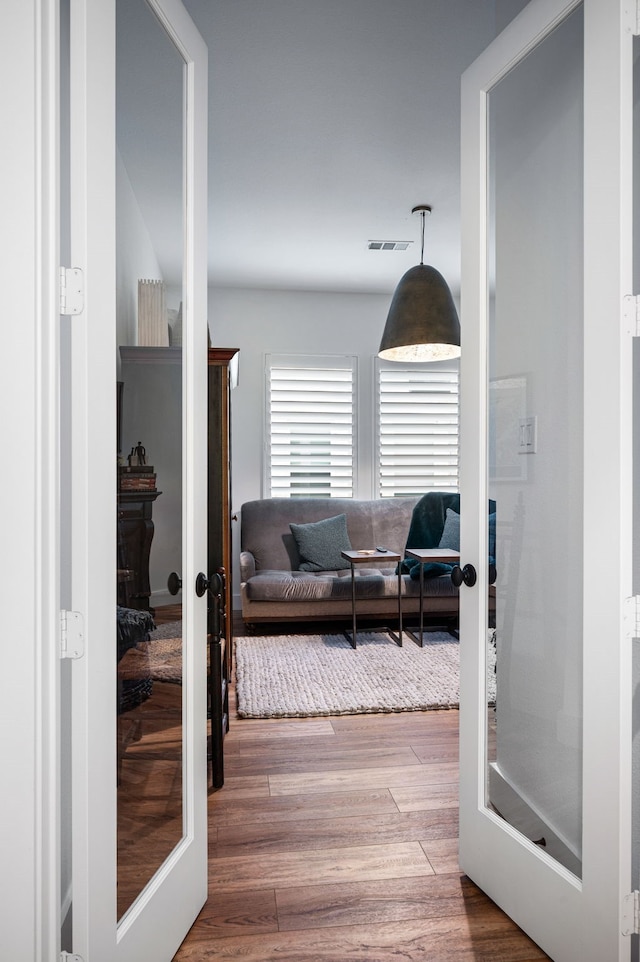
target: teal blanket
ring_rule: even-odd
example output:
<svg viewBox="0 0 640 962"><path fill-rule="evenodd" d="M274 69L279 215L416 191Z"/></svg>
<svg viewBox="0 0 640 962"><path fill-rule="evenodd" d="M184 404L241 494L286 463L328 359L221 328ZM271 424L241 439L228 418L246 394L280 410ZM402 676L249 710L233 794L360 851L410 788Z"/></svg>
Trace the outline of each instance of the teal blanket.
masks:
<svg viewBox="0 0 640 962"><path fill-rule="evenodd" d="M406 542L406 548L438 548L445 524L447 507L460 514L460 497L459 493L429 492L418 501L414 508ZM431 578L449 574L454 566L444 563L435 562L423 564L424 578ZM401 573L408 573L413 580L418 580L420 573L420 561L410 558L404 558L400 565ZM495 501L489 500L489 514L495 516L496 506Z"/></svg>

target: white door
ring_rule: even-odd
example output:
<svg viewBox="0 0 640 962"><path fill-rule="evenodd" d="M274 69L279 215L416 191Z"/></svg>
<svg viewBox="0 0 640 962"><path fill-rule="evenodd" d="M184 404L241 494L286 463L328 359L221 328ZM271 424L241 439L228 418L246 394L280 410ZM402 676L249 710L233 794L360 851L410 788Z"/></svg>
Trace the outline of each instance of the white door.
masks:
<svg viewBox="0 0 640 962"><path fill-rule="evenodd" d="M195 595L196 575L206 571L206 141L206 48L179 0L70 0L70 146L71 262L84 273L84 307L70 322L71 417L71 609L79 615L83 638L72 664L72 827L72 944L62 947L92 962L170 960L207 897L206 780L206 598ZM160 680L154 651L136 631L149 626L147 609L171 600L163 592L173 570L184 584L172 635L174 673L170 684ZM139 278L164 282L152 288L166 303L154 317L158 340L141 332L142 318L137 316ZM116 468L117 441L124 457L141 442L147 457L128 488ZM180 345L166 346L167 321L172 320L176 342L179 304L183 323ZM118 630L124 623L117 604L133 615L131 632Z"/></svg>
<svg viewBox="0 0 640 962"><path fill-rule="evenodd" d="M624 935L623 899L630 889L631 643L624 625L624 599L631 595L631 340L623 320L623 297L631 292L632 7L621 0L533 0L464 74L462 93L462 233L463 239L461 413L462 560L477 569L476 585L461 588L461 733L460 866L557 962L610 962L629 958L631 940ZM495 545L488 503L496 501Z"/></svg>

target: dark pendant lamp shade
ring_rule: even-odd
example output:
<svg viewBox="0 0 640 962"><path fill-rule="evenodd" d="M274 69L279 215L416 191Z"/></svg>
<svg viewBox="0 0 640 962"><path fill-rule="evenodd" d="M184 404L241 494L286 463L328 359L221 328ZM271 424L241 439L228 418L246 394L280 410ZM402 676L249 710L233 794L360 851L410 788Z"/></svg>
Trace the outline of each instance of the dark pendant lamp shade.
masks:
<svg viewBox="0 0 640 962"><path fill-rule="evenodd" d="M442 275L435 268L423 264L421 256L421 264L407 271L400 280L393 296L379 350L379 356L389 360L414 362L444 360L460 356L460 323L450 290ZM423 246L424 242L424 216L431 208L421 207L413 210L422 214Z"/></svg>

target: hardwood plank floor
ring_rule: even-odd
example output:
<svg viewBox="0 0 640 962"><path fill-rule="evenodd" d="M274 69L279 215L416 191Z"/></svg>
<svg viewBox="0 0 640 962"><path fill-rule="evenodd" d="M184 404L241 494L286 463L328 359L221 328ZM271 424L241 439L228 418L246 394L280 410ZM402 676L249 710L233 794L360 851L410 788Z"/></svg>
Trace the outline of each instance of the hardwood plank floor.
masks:
<svg viewBox="0 0 640 962"><path fill-rule="evenodd" d="M142 700L127 706L118 716L117 862L117 905L118 919L123 915L182 838L182 693L179 685L155 681ZM159 609L154 619L158 625L181 619L181 604ZM146 659L134 665L140 676L126 674L126 680L144 679L148 669Z"/></svg>
<svg viewBox="0 0 640 962"><path fill-rule="evenodd" d="M534 962L548 957L467 878L460 873L457 860L457 792L458 712L447 711L263 721L237 719L232 688L230 730L225 739L225 785L209 798L210 847L208 900L173 962L444 962Z"/></svg>

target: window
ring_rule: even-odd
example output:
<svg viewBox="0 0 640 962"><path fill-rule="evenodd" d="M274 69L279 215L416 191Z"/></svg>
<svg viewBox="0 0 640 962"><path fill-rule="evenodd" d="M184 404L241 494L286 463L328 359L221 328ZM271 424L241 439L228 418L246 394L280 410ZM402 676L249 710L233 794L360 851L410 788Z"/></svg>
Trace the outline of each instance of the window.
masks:
<svg viewBox="0 0 640 962"><path fill-rule="evenodd" d="M377 497L407 497L424 493L429 490L458 491L458 408L459 380L458 365L445 362L401 365L376 359L377 369L378 401L377 436Z"/></svg>
<svg viewBox="0 0 640 962"><path fill-rule="evenodd" d="M354 492L355 408L356 358L343 356L307 357L280 355L268 355L267 360L267 426L266 489L270 497L352 497Z"/></svg>

